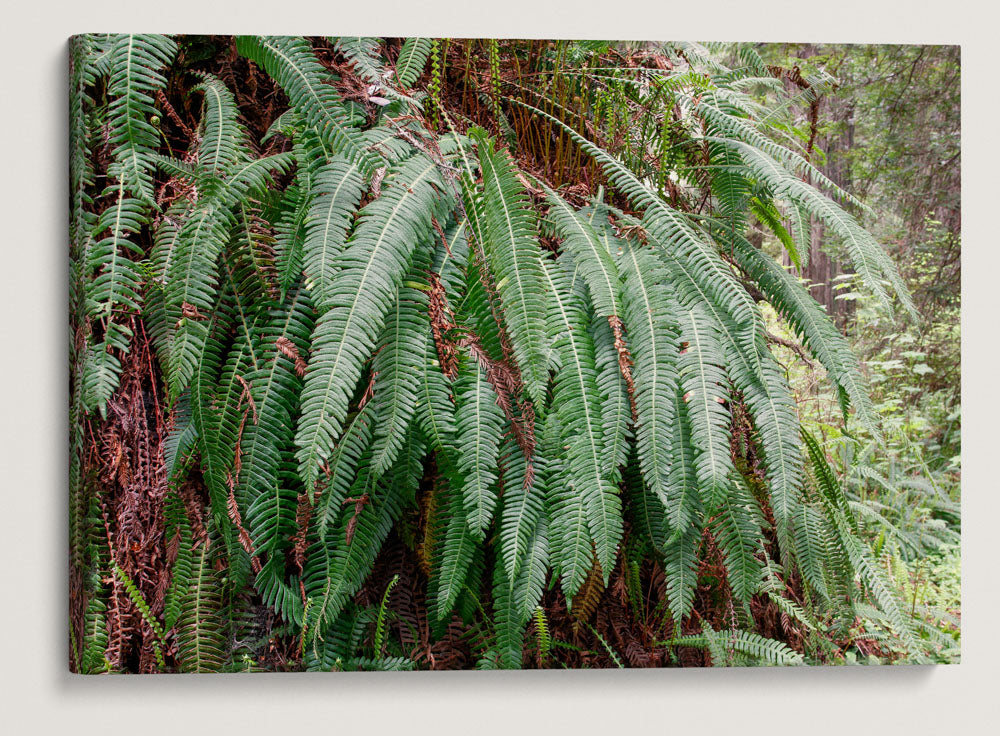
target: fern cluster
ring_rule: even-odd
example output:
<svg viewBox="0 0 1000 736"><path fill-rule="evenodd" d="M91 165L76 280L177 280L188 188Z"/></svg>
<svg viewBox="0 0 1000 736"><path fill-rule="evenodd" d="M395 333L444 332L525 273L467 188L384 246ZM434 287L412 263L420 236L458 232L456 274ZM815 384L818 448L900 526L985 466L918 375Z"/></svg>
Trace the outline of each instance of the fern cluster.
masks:
<svg viewBox="0 0 1000 736"><path fill-rule="evenodd" d="M74 421L105 412L133 339L128 318L140 317L153 342L171 418L166 453L171 487L203 486L208 501L202 529L174 494L165 535L178 547L160 619L148 621L182 670L240 668L225 628L253 596L296 643L304 666L315 670L414 666L386 641L392 583L377 604L357 599L389 535L410 536L425 563L431 624L439 634L455 618L489 623L480 663L520 668L526 661L526 628L533 622L541 662L554 655L543 602L561 594L570 612L607 587L616 568L652 564L662 571L665 647L706 647L717 662L800 663L802 654L753 632L753 601L770 596L783 611L808 621L804 605L846 626L855 603L868 599L884 616L887 631L915 650L915 636L817 443L805 434L809 475L796 410L783 370L770 351L759 303L771 303L824 369L856 421L878 431L857 360L823 311L796 279L751 240L754 226L770 229L795 259L802 245L783 217L818 217L843 239L866 286L887 304L910 302L893 264L841 202L850 202L800 154L776 141L753 85L772 88L773 76L752 51L732 70L691 47L663 46L676 66L663 70L578 70L584 94L643 106L662 135L652 142L628 141L627 157L601 128L604 113L565 115L537 89L504 78L497 42L488 45L490 115L472 121L447 99L438 42L410 38L397 50L375 39L235 38L234 47L249 70L281 92L288 105L259 140L252 136L229 80L203 70L180 77L186 98L201 113L184 152L166 144L161 98L181 39L130 35L77 37L72 43L72 275L80 337L72 357ZM591 161L605 185L583 193L523 170L516 149L495 135L523 114ZM731 632L688 626L708 555L718 553L724 574L720 587L734 611ZM93 587L79 669L100 670L102 611L98 587ZM672 137L701 153L651 175L643 166ZM693 209L663 194L670 176L711 206ZM366 90L359 96L323 63L337 53ZM73 498L84 498L84 479L73 472ZM803 581L799 598L785 597L792 580ZM432 53L431 87L419 85ZM148 620L150 607L128 589ZM806 172L828 192L803 182Z"/></svg>

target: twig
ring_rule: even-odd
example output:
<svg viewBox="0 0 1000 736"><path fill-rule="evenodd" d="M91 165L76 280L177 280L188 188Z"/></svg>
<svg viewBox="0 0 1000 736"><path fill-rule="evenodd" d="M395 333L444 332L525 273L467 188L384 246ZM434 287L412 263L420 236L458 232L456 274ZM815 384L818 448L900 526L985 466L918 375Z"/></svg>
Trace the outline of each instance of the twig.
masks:
<svg viewBox="0 0 1000 736"><path fill-rule="evenodd" d="M815 367L813 362L808 358L800 345L775 335L769 332L764 332L768 342L780 345L790 349L797 354L800 359L811 369Z"/></svg>

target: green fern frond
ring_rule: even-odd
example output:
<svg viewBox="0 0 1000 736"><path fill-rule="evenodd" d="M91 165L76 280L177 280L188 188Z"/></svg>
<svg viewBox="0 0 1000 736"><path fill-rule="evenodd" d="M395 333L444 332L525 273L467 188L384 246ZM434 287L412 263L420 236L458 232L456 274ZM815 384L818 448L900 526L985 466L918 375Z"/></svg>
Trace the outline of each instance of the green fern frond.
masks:
<svg viewBox="0 0 1000 736"><path fill-rule="evenodd" d="M573 208L553 190L542 184L547 193L550 206L548 217L557 233L563 238L562 246L572 257L575 264L580 270L589 290L598 314L603 317L620 316L619 295L620 289L617 268L613 256L602 243L599 235L584 216Z"/></svg>
<svg viewBox="0 0 1000 736"><path fill-rule="evenodd" d="M502 560L498 560L494 570L494 621L501 665L505 668L521 668L525 628L542 595L548 561L548 543L546 526L543 522L537 526L523 558L518 566L519 571L515 577L509 579Z"/></svg>
<svg viewBox="0 0 1000 736"><path fill-rule="evenodd" d="M238 110L233 94L222 81L205 73L202 83L193 88L194 91L203 93L205 110L202 119L201 139L198 149L198 167L207 171L213 176L219 176L232 170L240 159L244 158L246 147L245 142L246 134L238 120Z"/></svg>
<svg viewBox="0 0 1000 736"><path fill-rule="evenodd" d="M446 455L453 449L459 451L460 447L454 444L456 428L455 419L455 405L451 398L453 391L452 383L442 374L433 339L425 339L423 356L418 373L417 400L415 418L431 445Z"/></svg>
<svg viewBox="0 0 1000 736"><path fill-rule="evenodd" d="M559 263L545 261L543 273L547 281L547 290L551 296L548 334L553 352L559 357L560 365L556 371L553 392L553 407L559 418L561 429L561 443L565 451L565 477L570 485L570 491L582 495L587 511L587 525L603 571L606 583L616 557L618 544L622 537L621 503L616 489L606 473L603 418L600 393L597 386L597 369L594 347L588 329L587 316L582 304L572 291L569 280Z"/></svg>
<svg viewBox="0 0 1000 736"><path fill-rule="evenodd" d="M431 39L414 37L408 37L404 42L397 60L395 71L399 86L403 88L410 88L422 74L424 68L431 49Z"/></svg>
<svg viewBox="0 0 1000 736"><path fill-rule="evenodd" d="M667 542L664 552L664 570L666 578L666 591L675 629L679 630L680 624L691 612L698 580L698 562L699 546L702 534L700 529L693 522L674 533Z"/></svg>
<svg viewBox="0 0 1000 736"><path fill-rule="evenodd" d="M112 569L115 575L121 582L128 596L146 624L153 632L155 637L152 643L154 655L161 671L166 668L163 652L163 643L165 636L163 628L157 619L153 614L149 605L145 600L135 584L130 577L117 563L113 562Z"/></svg>
<svg viewBox="0 0 1000 736"><path fill-rule="evenodd" d="M301 372L313 323L312 306L305 289L301 287L291 295L286 305L273 308L259 326L260 360L256 368L243 377L249 385L254 407L245 423L240 444L242 469L237 480L236 495L247 508L244 521L256 548L262 552L269 552L277 548L281 540L294 528L297 493L279 478L282 465L291 454L294 436L294 419L298 409L298 396L302 385Z"/></svg>
<svg viewBox="0 0 1000 736"><path fill-rule="evenodd" d="M376 620L376 626L374 638L374 646L375 656L380 659L383 655L385 645L387 610L387 606L389 597L392 590L399 581L399 575L395 574L387 586L380 603Z"/></svg>
<svg viewBox="0 0 1000 736"><path fill-rule="evenodd" d="M181 613L176 623L177 659L181 672L216 672L221 670L225 662L227 648L222 620L219 613L222 606L221 587L213 568L208 544L203 543L194 551L190 581L182 600Z"/></svg>
<svg viewBox="0 0 1000 736"><path fill-rule="evenodd" d="M160 71L171 62L177 50L176 42L164 36L127 34L115 37L108 59L111 74L108 86L108 94L111 99L108 110L109 140L114 147L113 154L118 164L116 175L129 192L147 204L154 204L152 173L154 166L153 154L158 150L160 133L150 120L157 112L154 103L154 94L165 86L166 81Z"/></svg>
<svg viewBox="0 0 1000 736"><path fill-rule="evenodd" d="M340 268L330 286L331 309L320 317L312 338L313 347L302 397L302 411L296 436L301 476L309 488L315 484L320 464L327 460L341 429L364 362L373 349L394 295L410 265L414 249L431 227L431 214L443 187L436 163L418 153L386 177L385 189L381 196L363 209L356 229L340 258Z"/></svg>
<svg viewBox="0 0 1000 736"><path fill-rule="evenodd" d="M310 161L305 147L298 141L294 147L297 168L294 181L284 190L276 204L277 215L272 218L275 240L273 248L279 286L284 292L291 288L301 277L303 271L304 245L313 197L312 187L315 173L309 165Z"/></svg>
<svg viewBox="0 0 1000 736"><path fill-rule="evenodd" d="M381 44L380 39L369 37L341 37L334 39L330 39L338 50L352 63L359 76L369 83L380 84L384 82L386 71L382 63L380 50Z"/></svg>
<svg viewBox="0 0 1000 736"><path fill-rule="evenodd" d="M756 633L740 630L715 632L706 624L701 635L694 635L676 638L667 642L674 646L688 646L706 648L713 652L713 664L725 666L729 659L722 647L728 645L735 651L745 654L764 664L774 666L804 665L803 656L782 642L766 638Z"/></svg>
<svg viewBox="0 0 1000 736"><path fill-rule="evenodd" d="M501 452L501 470L504 480L501 509L499 515L500 555L506 566L506 574L509 579L515 579L519 572L519 565L524 558L536 527L544 519L544 503L548 474L544 471L546 459L537 453L532 458L534 477L530 484L526 475L527 461L520 449L515 443L508 443Z"/></svg>
<svg viewBox="0 0 1000 736"><path fill-rule="evenodd" d="M86 306L89 317L103 321L105 328L103 343L94 347L91 359L84 375L85 391L85 406L89 409L99 409L103 416L107 400L117 387L121 364L108 350L117 349L123 353L128 351L131 331L113 318L140 311L142 300L141 292L145 277L137 263L126 256L126 252L142 255L142 249L129 239L136 235L147 221L145 205L139 200L128 197L123 179L104 193L115 197L115 202L98 217L92 231L92 241L86 254L86 268L88 272L98 271L93 279L86 282ZM103 233L108 233L104 238L97 239Z"/></svg>
<svg viewBox="0 0 1000 736"><path fill-rule="evenodd" d="M425 328L427 304L426 283L420 281L417 274L411 274L411 279L398 290L394 306L389 313L386 326L377 346L373 366L376 377L374 399L375 423L371 462L376 476L384 473L392 463L406 435L407 428L417 408L425 350L428 334Z"/></svg>
<svg viewBox="0 0 1000 736"><path fill-rule="evenodd" d="M842 239L855 267L864 282L891 314L892 306L882 281L888 281L907 311L916 316L909 292L903 283L895 265L873 237L853 217L815 189L787 171L776 161L765 153L745 143L724 139L724 144L738 150L752 172L770 187L776 195L798 204L825 224Z"/></svg>
<svg viewBox="0 0 1000 736"><path fill-rule="evenodd" d="M634 364L633 374L635 386L634 398L636 415L635 440L640 464L646 484L666 505L669 480L671 448L668 431L673 422L673 397L677 380L676 371L679 349L679 330L670 305L664 270L650 252L626 243L618 259L624 276L623 291L623 312L629 347Z"/></svg>
<svg viewBox="0 0 1000 736"><path fill-rule="evenodd" d="M828 532L822 513L811 505L805 504L799 507L794 523L795 557L799 567L807 583L824 599L829 600L830 594L827 586L825 553L829 546Z"/></svg>
<svg viewBox="0 0 1000 736"><path fill-rule="evenodd" d="M168 383L172 396L177 397L190 382L197 364L197 357L207 336L205 316L211 313L218 289L218 260L229 237L231 227L235 224L231 212L217 200L209 199L197 204L181 226L174 245L164 283L165 315L170 336L168 359Z"/></svg>
<svg viewBox="0 0 1000 736"><path fill-rule="evenodd" d="M254 587L260 594L265 605L269 607L285 621L300 629L303 624L307 609L301 598L301 592L299 588L297 576L290 576L286 582L284 566L284 558L272 556L261 568L254 581Z"/></svg>
<svg viewBox="0 0 1000 736"><path fill-rule="evenodd" d="M77 671L82 674L95 674L110 671L111 665L105 654L108 643L108 635L106 617L107 606L96 594L88 602L84 617L84 633L78 667Z"/></svg>
<svg viewBox="0 0 1000 736"><path fill-rule="evenodd" d="M369 486L367 474L361 474L351 489L359 509L343 515L334 533L327 535L326 540L315 539L307 551L302 581L307 594L314 602L303 624L310 629L310 646L323 637L325 629L333 623L367 576L392 525L412 499L419 477L403 458L391 472L376 484ZM420 455L422 444L411 431L406 449L411 459Z"/></svg>
<svg viewBox="0 0 1000 736"><path fill-rule="evenodd" d="M183 604L193 570L193 540L191 528L182 499L174 492L170 492L164 509L165 525L164 535L168 545L176 544L177 551L171 569L170 585L164 596L164 619L163 628L167 633L173 629L183 610Z"/></svg>
<svg viewBox="0 0 1000 736"><path fill-rule="evenodd" d="M760 352L763 374L759 380L746 380L745 374L739 370L729 370L736 388L741 391L753 418L770 491L770 505L775 517L777 537L784 561L792 556L793 545L790 532L794 517L802 502L803 461L798 442L799 423L795 404L791 397L791 391L779 366L769 351L763 348ZM730 360L730 366L742 364L740 360ZM730 342L726 347L727 352L733 351L733 346Z"/></svg>
<svg viewBox="0 0 1000 736"><path fill-rule="evenodd" d="M335 158L332 162L321 167L309 181L309 196L313 199L306 214L300 215L305 225L305 233L302 243L302 267L305 272L308 284L315 295L315 302L322 309L328 309L332 304L333 293L331 288L338 269L338 259L343 249L348 230L363 192L362 174L357 165L342 158Z"/></svg>
<svg viewBox="0 0 1000 736"><path fill-rule="evenodd" d="M728 495L729 478L733 469L729 445L730 413L727 406L731 398L728 394L728 383L722 350L715 327L701 310L691 309L681 316L681 339L688 344L678 361L679 382L688 406L688 415L692 442L696 448L695 469L703 504L710 510L725 502Z"/></svg>
<svg viewBox="0 0 1000 736"><path fill-rule="evenodd" d="M333 153L340 153L359 166L366 177L375 169L375 158L365 147L359 132L350 126L349 119L341 98L334 88L327 83L330 76L324 67L320 64L308 42L301 38L266 36L237 36L236 45L238 52L261 66L284 90L297 113L306 124L314 129Z"/></svg>
<svg viewBox="0 0 1000 736"><path fill-rule="evenodd" d="M631 407L628 387L621 373L619 354L615 346L615 337L609 324L602 320L592 320L590 330L594 345L597 373L596 382L602 401L601 408L603 429L602 440L604 448L602 471L611 482L617 484L621 479L621 469L627 462L629 447L633 437L631 426Z"/></svg>
<svg viewBox="0 0 1000 736"><path fill-rule="evenodd" d="M493 514L497 498L494 486L496 482L501 433L505 418L498 404L498 398L478 361L469 360L460 369L460 375L455 387L456 408L455 412L456 446L459 450L456 464L463 477L462 489L465 511L470 531L476 539L482 540Z"/></svg>
<svg viewBox="0 0 1000 736"><path fill-rule="evenodd" d="M786 319L800 336L808 349L825 367L831 378L853 405L859 419L874 436L881 437L878 425L857 358L850 349L844 337L836 329L823 309L795 279L770 257L756 249L746 239L733 239L734 256L739 264L760 286L765 295L778 312Z"/></svg>
<svg viewBox="0 0 1000 736"><path fill-rule="evenodd" d="M781 215L772 201L764 201L754 196L749 202L749 208L761 223L765 225L775 235L785 248L792 263L796 268L803 269L803 264L795 240L788 232L781 220ZM799 242L803 244L803 249L809 242L802 235ZM798 212L797 208L793 207L792 209Z"/></svg>
<svg viewBox="0 0 1000 736"><path fill-rule="evenodd" d="M322 492L316 504L317 528L320 541L325 540L328 527L337 523L342 514L341 505L348 496L352 485L361 471L359 465L371 441L374 425L372 404L366 404L349 422L324 471ZM370 462L370 455L366 460Z"/></svg>
<svg viewBox="0 0 1000 736"><path fill-rule="evenodd" d="M920 649L912 624L885 572L876 561L870 548L858 536L857 524L841 488L827 462L818 442L803 429L802 436L807 448L823 503L822 507L834 530L855 572L872 595L903 642L917 660L921 660Z"/></svg>
<svg viewBox="0 0 1000 736"><path fill-rule="evenodd" d="M541 262L541 251L537 241L534 214L528 203L524 187L517 179L509 155L494 150L493 145L481 131L474 130L470 133L477 143L479 162L483 177L481 229L476 231L477 237L481 240L505 310L505 319L519 367L529 395L534 402L541 403L547 379L546 368L548 360L543 328L546 310L546 291Z"/></svg>
<svg viewBox="0 0 1000 736"><path fill-rule="evenodd" d="M471 564L476 543L468 526L461 488L446 482L439 487L441 495L436 502L440 504L439 519L440 528L436 532L435 548L432 552L432 565L429 583L429 593L432 610L437 621L445 620L450 614L463 588Z"/></svg>
<svg viewBox="0 0 1000 736"><path fill-rule="evenodd" d="M710 527L726 561L726 576L734 596L747 605L752 595L756 593L761 575L761 564L756 556L762 545L763 533L762 528L764 521L757 503L741 475L731 478L731 486L721 500L721 505Z"/></svg>
<svg viewBox="0 0 1000 736"><path fill-rule="evenodd" d="M546 516L550 521L551 556L554 569L561 579L561 585L570 607L573 598L580 589L593 563L593 549L590 537L588 521L589 515L583 496L570 484L565 466L558 415L554 412L547 414L542 436L541 455L547 459L542 469L545 478L546 500Z"/></svg>

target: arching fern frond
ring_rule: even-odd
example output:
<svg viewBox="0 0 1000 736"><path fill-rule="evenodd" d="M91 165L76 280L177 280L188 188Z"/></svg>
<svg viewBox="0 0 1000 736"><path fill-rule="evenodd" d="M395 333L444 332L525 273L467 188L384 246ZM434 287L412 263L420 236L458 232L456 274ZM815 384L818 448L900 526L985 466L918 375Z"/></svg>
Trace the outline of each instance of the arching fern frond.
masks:
<svg viewBox="0 0 1000 736"><path fill-rule="evenodd" d="M382 84L386 75L386 70L382 64L380 52L381 42L379 38L365 37L340 37L332 40L335 46L353 65L357 74L369 83Z"/></svg>
<svg viewBox="0 0 1000 736"><path fill-rule="evenodd" d="M428 38L408 37L403 44L396 65L396 75L400 87L409 88L415 83L422 73L431 50L432 40Z"/></svg>
<svg viewBox="0 0 1000 736"><path fill-rule="evenodd" d="M548 196L550 207L548 215L557 233L563 238L563 249L573 256L573 261L580 270L588 287L598 314L603 317L620 315L618 272L613 256L601 241L599 235L584 216L573 208L555 192L543 184Z"/></svg>
<svg viewBox="0 0 1000 736"><path fill-rule="evenodd" d="M128 34L115 37L107 60L111 71L108 90L111 100L108 112L110 142L114 146L113 154L119 166L117 175L129 192L147 204L154 204L152 173L154 166L153 156L158 148L160 133L149 120L157 114L153 97L156 91L162 89L167 81L159 71L171 62L177 50L176 42L164 36L144 34Z"/></svg>
<svg viewBox="0 0 1000 736"><path fill-rule="evenodd" d="M426 285L417 280L417 275L413 274L412 279L398 289L394 307L389 311L384 332L376 348L377 352L373 362L373 369L377 375L373 400L375 407L375 426L371 460L376 476L386 472L395 459L417 406L426 342L429 336L425 328L427 304Z"/></svg>
<svg viewBox="0 0 1000 736"><path fill-rule="evenodd" d="M703 503L709 510L724 502L728 495L730 475L733 469L729 448L729 429L730 415L727 405L730 399L724 358L718 336L712 324L701 310L691 309L683 313L680 320L681 338L687 345L678 362L679 379L688 407L692 441L696 449L695 468Z"/></svg>
<svg viewBox="0 0 1000 736"><path fill-rule="evenodd" d="M493 145L482 132L473 131L471 135L477 142L479 162L483 177L482 208L482 229L476 233L484 245L491 270L496 276L498 290L505 309L505 318L518 364L529 395L535 402L541 402L547 378L546 372L547 358L543 327L545 315L545 282L541 266L541 252L536 238L534 215L528 204L523 185L517 180L509 155L493 150Z"/></svg>
<svg viewBox="0 0 1000 736"><path fill-rule="evenodd" d="M461 369L455 389L456 410L455 415L457 457L456 464L463 477L462 489L465 512L470 531L476 539L482 540L493 514L497 498L494 487L496 483L501 432L505 417L497 402L497 396L479 363L470 359Z"/></svg>
<svg viewBox="0 0 1000 736"><path fill-rule="evenodd" d="M739 630L730 632L724 631L715 632L706 624L703 634L676 638L667 643L676 646L690 646L714 650L713 665L724 666L729 662L729 657L724 653L727 647L768 665L777 666L803 665L804 661L803 656L789 647L785 643L766 638L754 632Z"/></svg>
<svg viewBox="0 0 1000 736"><path fill-rule="evenodd" d="M302 383L300 373L305 362L302 356L307 349L313 321L312 306L305 289L301 287L291 295L287 305L273 308L259 326L260 356L256 369L246 375L255 408L245 422L241 442L241 466L236 493L247 509L244 521L257 549L264 553L276 549L294 524L297 493L279 476L283 463L290 454L294 432L293 420L298 411L298 397Z"/></svg>
<svg viewBox="0 0 1000 736"><path fill-rule="evenodd" d="M298 114L307 125L315 129L323 141L336 153L342 154L358 165L367 177L375 168L375 158L364 146L359 131L351 127L341 97L328 82L330 75L318 61L307 41L301 38L268 36L237 36L236 45L238 52L257 63L282 87Z"/></svg>
<svg viewBox="0 0 1000 736"><path fill-rule="evenodd" d="M569 482L563 456L557 414L553 411L547 415L541 443L542 455L547 459L543 469L545 480L546 497L545 516L550 520L551 558L555 573L560 576L562 589L571 607L573 598L582 586L593 563L593 549L588 526L588 512L583 497Z"/></svg>
<svg viewBox="0 0 1000 736"><path fill-rule="evenodd" d="M196 86L193 91L203 92L205 112L202 117L202 127L198 161L199 166L215 177L231 170L245 154L245 132L237 120L238 111L233 93L218 78L205 74L202 83Z"/></svg>
<svg viewBox="0 0 1000 736"><path fill-rule="evenodd" d="M494 570L494 612L500 661L504 668L520 668L522 660L523 639L526 625L542 596L548 564L548 540L545 522L538 525L518 566L518 572L513 578L509 577L502 560L498 560Z"/></svg>
<svg viewBox="0 0 1000 736"><path fill-rule="evenodd" d="M778 312L786 319L803 340L804 344L823 365L843 396L845 415L848 397L859 419L876 438L881 435L864 379L861 373L857 357L850 349L844 337L836 329L823 309L795 279L771 258L754 247L747 240L738 238L733 241L735 258L739 264L760 286L765 295Z"/></svg>
<svg viewBox="0 0 1000 736"><path fill-rule="evenodd" d="M306 274L307 282L314 293L317 305L322 309L328 309L332 303L331 287L338 269L338 259L343 249L347 234L363 192L363 185L361 172L357 165L337 156L332 162L321 167L309 181L310 195L312 202L303 218L305 225L305 233L302 245L302 267Z"/></svg>
<svg viewBox="0 0 1000 736"><path fill-rule="evenodd" d="M429 591L432 609L437 620L441 621L449 616L463 588L473 557L476 541L470 530L466 514L461 486L446 482L440 488L436 503L440 505L438 516L440 528L436 532L435 548L432 552L432 565L429 583Z"/></svg>
<svg viewBox="0 0 1000 736"><path fill-rule="evenodd" d="M676 367L679 350L679 332L676 321L677 317L671 310L664 271L652 254L631 244L625 244L619 261L623 275L623 312L634 369L636 422L635 439L640 464L647 486L666 504L670 467L670 442L668 429L673 423L673 397L677 380Z"/></svg>
<svg viewBox="0 0 1000 736"><path fill-rule="evenodd" d="M219 672L224 665L227 657L227 645L222 620L219 613L222 607L221 586L214 571L208 544L203 543L192 552L192 570L186 592L182 599L181 612L176 624L177 658L181 672Z"/></svg>
<svg viewBox="0 0 1000 736"><path fill-rule="evenodd" d="M742 476L732 478L728 492L721 498L718 511L710 527L726 561L727 579L734 596L740 601L748 605L752 595L756 593L761 575L761 565L756 555L761 546L763 518L758 505Z"/></svg>
<svg viewBox="0 0 1000 736"><path fill-rule="evenodd" d="M559 416L561 444L566 448L564 471L572 492L580 494L586 504L588 526L606 582L617 553L617 546L622 534L621 505L617 490L609 480L606 471L603 418L600 393L597 384L597 369L593 343L588 331L587 316L579 299L573 291L561 264L546 260L544 269L550 300L548 334L553 350L559 357L560 365L556 371L553 393L553 409Z"/></svg>
<svg viewBox="0 0 1000 736"><path fill-rule="evenodd" d="M752 172L772 189L776 195L798 204L825 224L840 237L845 245L854 265L865 284L891 313L892 306L882 280L888 281L892 286L895 294L910 313L915 315L913 303L895 265L871 234L866 230L849 214L809 185L787 171L779 163L762 151L742 142L723 139L723 144L738 150Z"/></svg>
<svg viewBox="0 0 1000 736"><path fill-rule="evenodd" d="M394 295L411 263L413 250L431 228L431 217L443 186L436 164L420 153L404 162L386 178L382 195L362 210L358 225L340 259L341 267L330 286L331 309L320 317L313 335L313 347L302 397L302 411L296 436L300 473L309 488L314 485L321 463L327 459L339 434L364 361L373 349Z"/></svg>

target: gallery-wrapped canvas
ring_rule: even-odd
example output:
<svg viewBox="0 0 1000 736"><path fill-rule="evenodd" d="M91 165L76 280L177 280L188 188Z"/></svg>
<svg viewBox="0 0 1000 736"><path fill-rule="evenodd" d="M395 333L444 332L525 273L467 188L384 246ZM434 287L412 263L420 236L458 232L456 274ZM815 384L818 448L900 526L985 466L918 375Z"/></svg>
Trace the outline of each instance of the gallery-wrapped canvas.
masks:
<svg viewBox="0 0 1000 736"><path fill-rule="evenodd" d="M70 669L82 673L731 666L955 662L959 657L958 110L958 48L528 40L87 34L70 41Z"/></svg>

